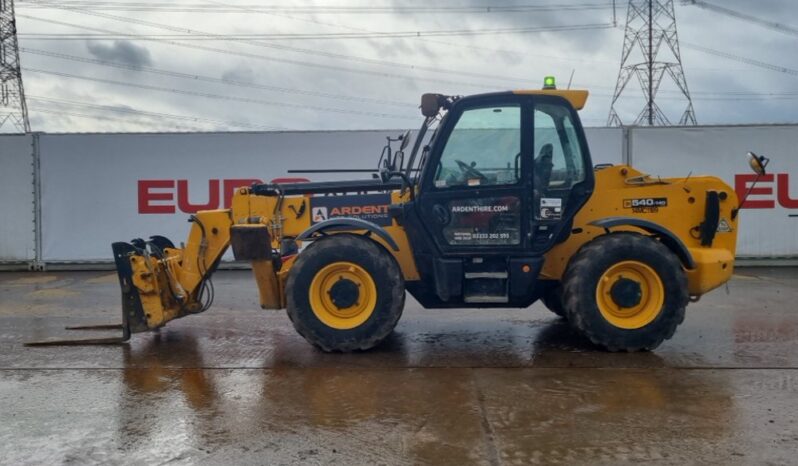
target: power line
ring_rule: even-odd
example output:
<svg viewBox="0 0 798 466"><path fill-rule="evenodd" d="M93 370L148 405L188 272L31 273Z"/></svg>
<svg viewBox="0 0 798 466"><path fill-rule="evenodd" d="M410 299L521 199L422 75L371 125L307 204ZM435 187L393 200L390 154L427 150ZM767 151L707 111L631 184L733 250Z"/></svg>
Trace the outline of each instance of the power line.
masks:
<svg viewBox="0 0 798 466"><path fill-rule="evenodd" d="M144 66L133 65L88 58L36 49L21 47L20 51L27 54L31 54L72 61L122 69L132 71L149 73L201 82L215 83L238 87L265 90L283 93L319 97L372 104L389 105L412 108L418 108L416 104L373 98L337 94L315 91L281 87L224 78L217 78L209 76L186 73Z"/></svg>
<svg viewBox="0 0 798 466"><path fill-rule="evenodd" d="M393 66L393 62L369 58L351 56L338 53L333 53L312 49L301 49L280 44L270 43L260 43L252 41L239 41L252 45L293 51L369 63L379 63ZM139 24L149 25L155 27L165 28L172 31L202 33L202 31L194 31L184 28L176 28L162 24L129 18L92 12L80 8L63 6L65 3L49 3L52 8L64 9L77 13L92 14L100 17ZM522 54L518 52L456 42L449 42L424 38L417 39L426 42L491 53L509 53L517 56ZM288 15L269 12L268 14L275 17L311 23L353 31L375 33L376 31L321 21L312 17L308 18L298 18ZM536 57L573 62L608 62L584 57L574 58L565 58L558 56L535 54L524 50L522 57ZM258 12L251 10L251 6L212 1L208 1L204 5L215 6L227 6L243 12ZM412 68L426 69L413 64ZM433 68L425 68L430 70L441 71ZM606 5L613 5L614 1Z"/></svg>
<svg viewBox="0 0 798 466"><path fill-rule="evenodd" d="M252 88L277 92L335 99L373 104L388 105L410 108L417 108L417 104L380 99L336 94L280 87L254 83L173 71L150 67L133 65L88 58L36 49L20 47L20 52L77 62L92 64L131 71L149 73L200 82L206 82L245 88ZM757 92L711 92L693 91L694 100L737 100L741 97L752 97L745 100L770 99L776 99L798 97L798 93L784 92L780 93L776 92L761 93ZM591 97L612 97L612 94L591 93ZM731 96L727 99L712 97L699 97L704 96ZM588 83L585 88L591 89L599 87ZM681 92L663 90L662 92Z"/></svg>
<svg viewBox="0 0 798 466"><path fill-rule="evenodd" d="M574 58L565 58L558 56L537 54L524 50L521 54L517 51L513 50L500 49L467 43L461 42L450 42L426 38L415 38L418 40L426 43L443 45L494 54L498 53L511 54L518 57L537 57L563 61L573 62L577 61L581 63L590 62L598 62L611 63L607 61L596 60L584 57ZM270 16L289 20L315 24L352 31L365 32L379 32L373 30L319 20L314 17L300 18L285 14L269 13ZM231 5L223 2L210 0L206 0L207 3L219 6ZM253 11L246 6L242 5L233 5L235 8L244 12ZM276 44L268 44L272 47L281 47ZM301 49L292 49L298 51Z"/></svg>
<svg viewBox="0 0 798 466"><path fill-rule="evenodd" d="M249 123L245 122L219 120L200 117L173 114L157 112L145 111L128 107L118 107L87 103L65 99L61 99L37 96L30 96L30 100L49 103L65 104L88 108L114 112L140 115L153 117L173 119L187 121L220 124L237 127L268 130L286 130L287 128Z"/></svg>
<svg viewBox="0 0 798 466"><path fill-rule="evenodd" d="M454 70L394 61L347 55L319 50L293 47L280 44L266 43L247 40L238 40L244 44L259 47L294 52L375 65L412 69L444 74L455 74L459 76L464 76L529 83L529 79L509 76L501 76L471 72L463 70ZM183 44L174 42L168 44L190 48L221 53L238 55L248 58L256 58L298 65L377 75L384 77L402 78L424 80L448 84L459 84L474 87L491 88L485 84L477 84L460 81L445 81L421 78L395 73L381 73L360 69L326 65L318 63L284 59L268 56L262 56L193 44ZM202 32L159 23L110 15L100 14L102 17L122 22L138 24L159 29L197 33ZM22 18L97 32L105 32L111 34L122 34L115 31L90 27L68 22L54 20L22 14L17 16ZM97 16L93 12L73 11L76 13Z"/></svg>
<svg viewBox="0 0 798 466"><path fill-rule="evenodd" d="M23 33L18 36L35 40L102 40L129 39L153 41L174 40L207 41L233 41L248 40L271 41L294 40L324 40L406 38L426 37L471 36L481 36L511 34L589 30L614 28L612 24L606 23L590 23L586 24L513 28L477 29L406 31L371 33L302 33L270 34L266 33L232 34L191 33L185 34L100 34L74 33Z"/></svg>
<svg viewBox="0 0 798 466"><path fill-rule="evenodd" d="M70 111L58 110L53 110L50 106L38 105L34 104L30 106L30 110L35 110L36 113L47 113L62 116L68 116L98 120L106 122L115 122L140 125L152 127L153 126L160 129L168 128L180 131L192 132L201 131L200 127L175 124L165 127L157 122L134 120L127 118L116 118L110 117L104 114L100 115L94 114L79 113Z"/></svg>
<svg viewBox="0 0 798 466"><path fill-rule="evenodd" d="M798 69L790 68L765 62L751 58L738 55L690 43L685 43L681 43L684 47L699 51L712 55L759 67L765 69L795 76L798 76Z"/></svg>
<svg viewBox="0 0 798 466"><path fill-rule="evenodd" d="M716 5L705 1L697 0L691 0L682 3L696 6L711 11L759 25L776 31L792 35L798 35L798 28L785 24L760 18L752 15L722 6Z"/></svg>
<svg viewBox="0 0 798 466"><path fill-rule="evenodd" d="M460 70L443 70L439 67L426 66L413 63L406 63L388 60L362 57L333 52L329 52L316 49L300 48L277 43L259 42L252 40L246 40L240 39L239 43L264 48L268 48L327 57L363 63L374 64L392 67L401 67L438 73L453 74L460 76L466 76L528 83L528 78L523 78L507 76L499 76L481 73L477 73ZM122 16L91 12L78 9L69 9L76 13L90 15L127 23L131 23L174 32L210 36L214 34L208 32ZM272 16L346 29L352 31L371 34L375 31L324 22L313 19L300 19L285 15L272 14ZM461 44L446 42L423 37L418 39L426 42L481 50L494 53L506 51L473 46L465 46ZM548 58L554 58L550 56L529 54L525 52L523 56L538 56ZM572 61L584 61L581 58Z"/></svg>
<svg viewBox="0 0 798 466"><path fill-rule="evenodd" d="M401 119L410 119L410 117L405 115L390 114L355 110L331 108L308 105L279 102L266 101L258 99L191 91L181 89L171 88L126 82L72 74L48 70L43 70L32 68L26 68L27 72L39 73L68 78L84 80L106 84L118 85L123 86L147 90L214 99L271 106L275 106L299 109L368 116L373 117Z"/></svg>
<svg viewBox="0 0 798 466"><path fill-rule="evenodd" d="M242 7L254 13L267 13L278 12L300 14L416 14L491 13L513 13L612 9L613 2L566 4L527 4L505 5L439 6L282 6L251 4L220 6L204 4L185 4L146 2L97 2L75 1L69 2L23 1L25 8L50 8L55 5L86 8L96 11L100 10L107 11L190 12L214 13L227 12L241 12Z"/></svg>
<svg viewBox="0 0 798 466"><path fill-rule="evenodd" d="M431 78L402 74L395 71L391 72L385 72L325 64L252 53L212 47L205 45L186 43L174 41L162 42L180 47L238 56L247 58L329 70L340 71L394 79L403 79L433 82L439 84L451 84L483 89L496 89L492 85L455 80ZM115 33L115 31L79 25L66 22L41 18L34 16L19 14L18 17L55 24L79 28L98 32ZM138 22L130 19L115 17L87 11L75 10L79 14L110 16L114 19L126 22ZM151 24L152 27L167 29L171 26ZM260 44L256 42L242 42L252 45Z"/></svg>
<svg viewBox="0 0 798 466"><path fill-rule="evenodd" d="M435 67L347 55L339 53L328 52L316 49L299 48L277 43L261 42L250 40L237 40L237 42L253 46L276 49L358 62L395 67L399 66L415 70L422 70L440 73L451 73L460 76L468 76L508 81L522 82L528 84L530 79L490 75L459 70L443 70L439 67ZM79 8L60 6L58 8L77 13L104 18L127 23L139 24L154 28L186 34L212 36L212 33L148 21L140 19L95 12ZM308 22L371 34L376 32L368 30L323 22L315 19L300 19L285 15L271 14L276 17ZM493 53L501 53L505 51L441 41L427 38L418 38L427 42L487 51ZM316 63L290 61L269 57L273 61L280 61L307 66L323 67L330 68L330 66ZM478 84L437 80L446 84L463 84L473 87L495 89L495 85ZM86 27L62 22L53 22L57 24L63 24L94 31L113 34L119 32ZM31 18L47 22L47 19L25 16ZM250 11L240 6L235 6L243 11ZM211 1L210 4L225 4ZM410 77L409 79L424 79L422 78ZM535 56L526 53L523 56ZM221 52L218 48L211 50ZM574 61L586 61L583 59L578 59ZM541 56L547 58L553 58L549 56ZM173 41L168 43L176 45ZM202 46L192 45L196 48ZM181 46L190 46L186 44ZM558 59L562 57L553 57Z"/></svg>

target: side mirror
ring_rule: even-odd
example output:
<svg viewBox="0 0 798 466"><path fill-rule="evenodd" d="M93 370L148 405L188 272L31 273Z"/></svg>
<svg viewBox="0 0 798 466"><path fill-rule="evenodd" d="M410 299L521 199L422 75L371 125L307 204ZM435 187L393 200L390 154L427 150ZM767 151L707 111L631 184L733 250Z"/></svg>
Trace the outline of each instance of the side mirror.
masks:
<svg viewBox="0 0 798 466"><path fill-rule="evenodd" d="M422 115L428 118L435 117L438 113L440 109L440 105L439 94L426 93L422 95L421 102L421 111Z"/></svg>
<svg viewBox="0 0 798 466"><path fill-rule="evenodd" d="M382 162L381 166L379 168L379 176L382 182L385 183L389 181L391 176L390 175L391 171L390 162L385 158Z"/></svg>
<svg viewBox="0 0 798 466"><path fill-rule="evenodd" d="M747 153L749 165L757 177L740 200L738 207L732 210L731 215L732 219L736 219L737 215L756 185L760 178L766 174L766 167L770 161L767 157L755 155L752 151Z"/></svg>
<svg viewBox="0 0 798 466"><path fill-rule="evenodd" d="M749 165L755 174L762 176L766 174L766 167L770 160L764 156L758 156L752 152L748 152L748 159Z"/></svg>

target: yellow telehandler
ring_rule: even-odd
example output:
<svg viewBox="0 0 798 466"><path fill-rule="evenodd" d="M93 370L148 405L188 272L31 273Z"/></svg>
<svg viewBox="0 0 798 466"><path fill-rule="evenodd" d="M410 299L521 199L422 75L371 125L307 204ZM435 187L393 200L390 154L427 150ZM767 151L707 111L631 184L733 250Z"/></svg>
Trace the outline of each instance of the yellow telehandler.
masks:
<svg viewBox="0 0 798 466"><path fill-rule="evenodd" d="M586 104L587 90L558 90L548 77L542 90L504 92L467 96L422 95L421 110L425 120L406 158L410 132L388 142L373 180L256 184L236 190L230 209L201 211L191 217L192 228L183 248L160 236L112 244L122 292L123 337L77 341L45 341L37 344L114 343L127 340L132 333L156 329L173 319L206 311L213 301L212 276L229 246L236 260L251 262L263 309L285 309L295 328L308 342L325 351L368 350L383 341L395 327L402 313L407 291L425 308L526 308L539 299L595 344L610 351L651 350L670 338L684 318L687 303L730 280L734 266L739 203L735 190L716 177L661 178L644 174L629 166L593 165L577 111ZM750 165L762 175L768 159L751 154Z"/></svg>

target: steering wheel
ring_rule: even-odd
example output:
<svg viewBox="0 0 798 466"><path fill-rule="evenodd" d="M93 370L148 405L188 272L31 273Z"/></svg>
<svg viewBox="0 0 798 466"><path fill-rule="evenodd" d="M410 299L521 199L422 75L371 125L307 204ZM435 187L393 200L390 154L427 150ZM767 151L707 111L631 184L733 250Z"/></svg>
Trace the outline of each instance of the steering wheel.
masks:
<svg viewBox="0 0 798 466"><path fill-rule="evenodd" d="M482 181L488 181L488 178L482 173L478 170L462 161L458 159L454 159L461 171L466 175L472 178L476 177Z"/></svg>

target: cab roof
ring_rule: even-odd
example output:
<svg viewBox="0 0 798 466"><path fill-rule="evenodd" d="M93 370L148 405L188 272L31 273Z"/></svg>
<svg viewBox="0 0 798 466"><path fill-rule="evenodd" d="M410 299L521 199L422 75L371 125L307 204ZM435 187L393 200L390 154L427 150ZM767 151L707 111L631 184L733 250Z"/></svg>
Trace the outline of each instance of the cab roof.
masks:
<svg viewBox="0 0 798 466"><path fill-rule="evenodd" d="M524 95L554 95L562 97L569 101L570 104L577 110L581 110L585 106L588 95L589 94L587 90L574 90L566 89L568 90L552 89L536 89L534 90L516 90L512 91L513 94Z"/></svg>

